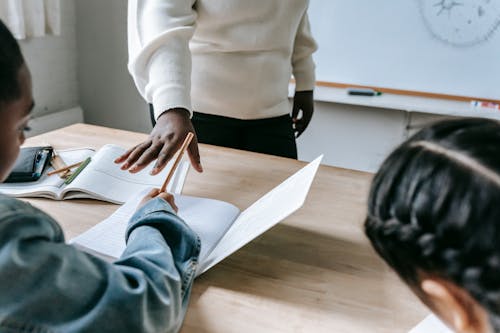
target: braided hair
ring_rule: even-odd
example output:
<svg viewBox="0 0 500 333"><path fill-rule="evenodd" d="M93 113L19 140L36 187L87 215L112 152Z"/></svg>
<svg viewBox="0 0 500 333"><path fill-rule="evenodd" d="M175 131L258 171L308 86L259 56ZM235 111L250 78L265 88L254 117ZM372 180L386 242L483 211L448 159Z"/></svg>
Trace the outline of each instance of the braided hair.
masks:
<svg viewBox="0 0 500 333"><path fill-rule="evenodd" d="M24 59L19 46L14 37L2 21L0 19L0 104L10 102L20 97L21 91L18 78L19 71L24 63Z"/></svg>
<svg viewBox="0 0 500 333"><path fill-rule="evenodd" d="M468 291L488 312L493 326L500 333L500 131L500 124L492 120L470 118L443 121L425 128L398 147L385 161L373 180L368 201L368 211L365 223L365 231L375 249L406 283L414 287L419 286L418 272L430 273L452 282Z"/></svg>

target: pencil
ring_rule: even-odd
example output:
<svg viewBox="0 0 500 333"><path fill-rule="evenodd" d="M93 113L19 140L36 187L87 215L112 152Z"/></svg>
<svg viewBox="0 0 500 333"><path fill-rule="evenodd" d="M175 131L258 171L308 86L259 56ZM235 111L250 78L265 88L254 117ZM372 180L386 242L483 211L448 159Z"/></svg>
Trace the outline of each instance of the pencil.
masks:
<svg viewBox="0 0 500 333"><path fill-rule="evenodd" d="M52 158L50 162L52 166L55 170L58 170L67 167L67 166L62 159L56 150L54 148ZM67 171L61 171L61 174L58 176L61 178L65 178L72 172L69 170L65 170Z"/></svg>
<svg viewBox="0 0 500 333"><path fill-rule="evenodd" d="M71 176L70 176L65 180L64 184L70 184L81 172L91 161L91 157L88 157L87 159L81 162L77 169L73 172Z"/></svg>
<svg viewBox="0 0 500 333"><path fill-rule="evenodd" d="M80 161L82 162L75 163L65 167L48 172L47 175L49 176L66 171L67 171L82 164L85 161Z"/></svg>
<svg viewBox="0 0 500 333"><path fill-rule="evenodd" d="M160 190L160 193L165 192L168 184L172 177L185 151L189 145L194 135L192 132L189 132L186 137L180 149L176 159L165 180Z"/></svg>

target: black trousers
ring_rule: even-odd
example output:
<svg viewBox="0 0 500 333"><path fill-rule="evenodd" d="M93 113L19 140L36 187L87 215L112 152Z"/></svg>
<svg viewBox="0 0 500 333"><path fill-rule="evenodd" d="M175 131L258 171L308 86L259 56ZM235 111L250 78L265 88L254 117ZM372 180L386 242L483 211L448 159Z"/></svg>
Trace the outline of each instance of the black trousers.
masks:
<svg viewBox="0 0 500 333"><path fill-rule="evenodd" d="M197 136L199 142L209 144L267 154L297 159L297 150L291 117L288 115L270 118L251 120L243 120L220 116L194 112L192 120ZM154 126L154 114L152 106L150 105L151 118Z"/></svg>

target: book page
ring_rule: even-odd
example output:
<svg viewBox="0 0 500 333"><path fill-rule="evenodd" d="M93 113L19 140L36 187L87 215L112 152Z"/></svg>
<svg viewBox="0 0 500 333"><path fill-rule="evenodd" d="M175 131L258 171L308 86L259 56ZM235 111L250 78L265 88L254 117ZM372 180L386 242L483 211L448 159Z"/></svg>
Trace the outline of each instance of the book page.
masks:
<svg viewBox="0 0 500 333"><path fill-rule="evenodd" d="M241 213L228 231L209 255L206 261L200 269L203 272L207 270L246 244L275 225L301 207L304 202L317 170L323 157L321 156L297 172Z"/></svg>
<svg viewBox="0 0 500 333"><path fill-rule="evenodd" d="M65 198L72 198L91 197L119 204L123 203L130 199L133 195L147 188L155 187L160 188L173 165L173 160L169 161L166 167L158 174L154 176L149 174L155 163L151 163L147 167L138 173L133 174L126 170L120 170L120 164L113 163L115 159L126 151L124 148L114 145L109 144L102 147L92 158L90 163L71 184L64 189ZM166 189L171 193L180 193L190 164L186 161L182 161L178 166L173 178ZM84 191L87 195L80 193Z"/></svg>
<svg viewBox="0 0 500 333"><path fill-rule="evenodd" d="M432 314L428 316L421 322L411 330L407 333L430 333L428 332L437 333L454 333L447 326L438 319L435 315Z"/></svg>
<svg viewBox="0 0 500 333"><path fill-rule="evenodd" d="M49 166L40 178L40 179L34 182L14 183L8 183L0 184L0 192L16 197L45 197L60 200L65 187L64 180L57 175L47 176L47 172L55 169L51 166ZM76 149L58 150L58 153L63 160L68 165L73 164L81 161L94 154L94 150L87 148L80 148Z"/></svg>
<svg viewBox="0 0 500 333"><path fill-rule="evenodd" d="M201 241L201 245L200 262L202 262L231 225L239 213L239 209L235 206L226 202L211 199L192 197L180 195L175 195L175 202L179 209L178 215L197 233ZM71 240L70 242L82 249L91 253L106 257L119 258L125 249L125 233L129 219L134 214L139 203L150 189L147 189L137 194L129 201L114 212L111 216L87 231Z"/></svg>

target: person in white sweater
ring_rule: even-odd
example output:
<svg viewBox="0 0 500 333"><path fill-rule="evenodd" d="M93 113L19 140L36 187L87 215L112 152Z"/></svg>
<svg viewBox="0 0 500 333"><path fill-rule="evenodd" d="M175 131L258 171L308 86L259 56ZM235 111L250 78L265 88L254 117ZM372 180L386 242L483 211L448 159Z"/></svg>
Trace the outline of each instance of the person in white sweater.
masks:
<svg viewBox="0 0 500 333"><path fill-rule="evenodd" d="M129 51L129 70L141 95L150 104L155 125L148 139L129 150L115 161L131 172L138 172L157 158L152 174L156 174L161 171L171 157L175 154L188 132L196 132L196 136L190 145L188 151L193 167L198 171L202 171L197 142L206 143L295 158L297 154L295 138L305 130L311 119L313 112L314 64L312 56L317 46L311 34L307 14L308 0L129 0L128 27ZM289 104L288 87L292 74L297 85L292 109Z"/></svg>

